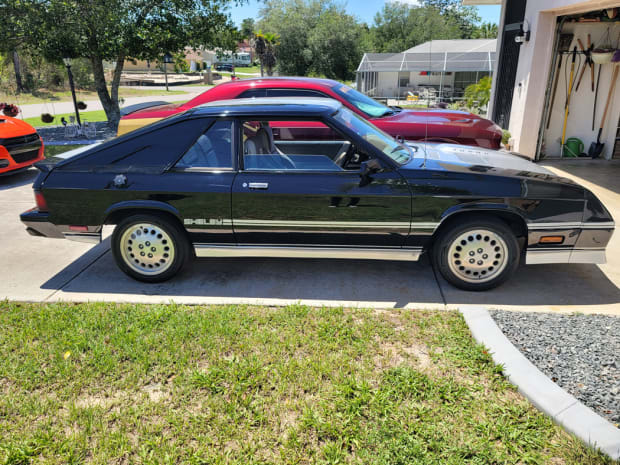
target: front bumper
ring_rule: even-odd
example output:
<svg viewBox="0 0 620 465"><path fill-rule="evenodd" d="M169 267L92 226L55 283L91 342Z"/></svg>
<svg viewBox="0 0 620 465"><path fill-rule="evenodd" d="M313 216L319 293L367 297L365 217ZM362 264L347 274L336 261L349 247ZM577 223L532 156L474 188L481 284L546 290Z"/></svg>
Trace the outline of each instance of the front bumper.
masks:
<svg viewBox="0 0 620 465"><path fill-rule="evenodd" d="M44 147L37 134L32 135L0 140L0 175L11 173L27 168L35 163L44 159ZM29 136L33 139L28 139Z"/></svg>
<svg viewBox="0 0 620 465"><path fill-rule="evenodd" d="M26 231L32 236L41 237L67 239L79 242L83 242L96 244L101 241L101 228L98 226L87 226L85 231L80 231L72 230L69 225L55 225L49 221L49 213L45 212L40 212L38 209L34 208L21 214L20 219L26 227Z"/></svg>
<svg viewBox="0 0 620 465"><path fill-rule="evenodd" d="M615 225L613 221L607 222L567 223L541 223L528 225L528 245L525 255L525 264L575 263L602 264L606 263L605 249L615 229ZM565 239L563 243L556 246L544 246L540 244L543 236L563 236Z"/></svg>

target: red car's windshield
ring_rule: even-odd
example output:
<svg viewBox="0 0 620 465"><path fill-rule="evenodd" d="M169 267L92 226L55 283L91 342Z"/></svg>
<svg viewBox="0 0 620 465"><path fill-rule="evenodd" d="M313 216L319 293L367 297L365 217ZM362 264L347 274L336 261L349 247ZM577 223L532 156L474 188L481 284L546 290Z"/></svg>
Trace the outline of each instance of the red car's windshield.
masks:
<svg viewBox="0 0 620 465"><path fill-rule="evenodd" d="M394 113L390 108L359 92L343 84L333 88L334 92L353 105L361 111L370 117L379 117Z"/></svg>

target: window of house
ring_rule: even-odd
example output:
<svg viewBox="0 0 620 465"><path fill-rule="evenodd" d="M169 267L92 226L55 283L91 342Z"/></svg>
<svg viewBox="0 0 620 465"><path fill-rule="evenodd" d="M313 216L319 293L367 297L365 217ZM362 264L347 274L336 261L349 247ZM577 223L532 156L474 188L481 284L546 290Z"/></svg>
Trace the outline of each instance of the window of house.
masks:
<svg viewBox="0 0 620 465"><path fill-rule="evenodd" d="M202 134L198 138L176 165L177 168L187 169L192 168L201 168L228 169L232 168L232 121L228 120L217 120Z"/></svg>

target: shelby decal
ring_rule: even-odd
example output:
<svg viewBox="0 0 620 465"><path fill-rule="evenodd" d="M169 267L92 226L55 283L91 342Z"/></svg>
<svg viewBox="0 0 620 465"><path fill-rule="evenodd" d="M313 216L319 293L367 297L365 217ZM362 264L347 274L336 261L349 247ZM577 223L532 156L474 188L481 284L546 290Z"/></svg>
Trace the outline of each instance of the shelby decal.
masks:
<svg viewBox="0 0 620 465"><path fill-rule="evenodd" d="M206 219L202 218L194 219L187 218L185 219L184 220L184 225L222 225L224 224L224 220L220 218L221 219Z"/></svg>

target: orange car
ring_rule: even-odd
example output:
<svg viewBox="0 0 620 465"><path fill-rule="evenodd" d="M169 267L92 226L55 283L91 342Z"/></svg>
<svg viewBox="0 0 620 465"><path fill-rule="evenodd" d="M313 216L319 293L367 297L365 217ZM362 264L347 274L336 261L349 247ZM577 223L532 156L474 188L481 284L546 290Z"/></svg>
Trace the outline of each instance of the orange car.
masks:
<svg viewBox="0 0 620 465"><path fill-rule="evenodd" d="M2 115L0 115L0 175L1 175L28 167L44 158L44 145L35 128L23 121L18 119Z"/></svg>

